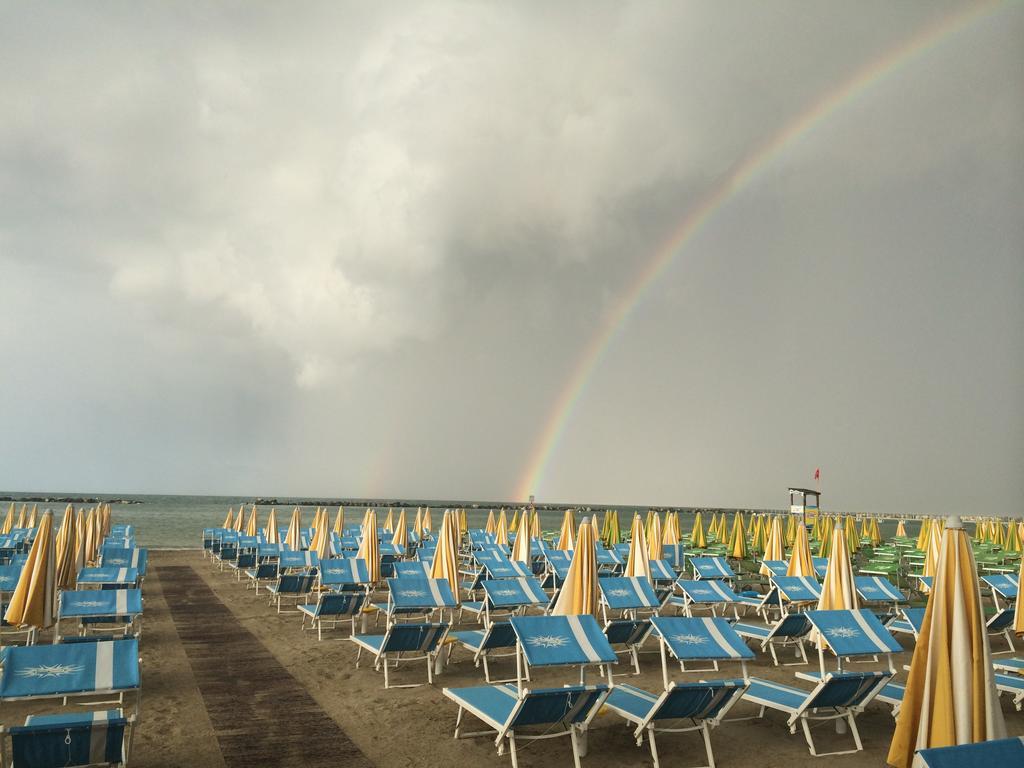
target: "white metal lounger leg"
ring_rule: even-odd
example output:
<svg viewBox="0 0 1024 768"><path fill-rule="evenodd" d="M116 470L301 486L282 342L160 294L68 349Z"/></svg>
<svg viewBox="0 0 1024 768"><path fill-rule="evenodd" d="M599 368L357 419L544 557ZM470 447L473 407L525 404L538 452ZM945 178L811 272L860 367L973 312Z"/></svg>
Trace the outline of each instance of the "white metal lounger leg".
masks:
<svg viewBox="0 0 1024 768"><path fill-rule="evenodd" d="M510 753L512 768L518 768L516 741L514 732L509 731L508 738L510 749ZM577 760L576 768L579 768L579 764Z"/></svg>
<svg viewBox="0 0 1024 768"><path fill-rule="evenodd" d="M660 766L658 754L655 739L655 730L653 724L648 724L647 733L649 745L652 756L654 768L659 768Z"/></svg>
<svg viewBox="0 0 1024 768"><path fill-rule="evenodd" d="M570 738L572 746L574 762L575 768L581 768L580 758L581 756L581 752L577 734L577 729L575 725L570 725Z"/></svg>
<svg viewBox="0 0 1024 768"><path fill-rule="evenodd" d="M702 733L705 745L708 762L708 768L715 768L714 758L712 749L709 723L706 720L702 722Z"/></svg>

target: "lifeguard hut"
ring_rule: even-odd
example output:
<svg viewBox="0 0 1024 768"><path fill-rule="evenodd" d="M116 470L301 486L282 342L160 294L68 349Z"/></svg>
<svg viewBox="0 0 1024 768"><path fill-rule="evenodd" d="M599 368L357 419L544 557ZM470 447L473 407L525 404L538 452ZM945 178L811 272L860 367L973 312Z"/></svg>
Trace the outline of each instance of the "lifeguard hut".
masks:
<svg viewBox="0 0 1024 768"><path fill-rule="evenodd" d="M812 524L816 519L819 511L820 497L820 491L816 490L799 488L789 488L790 504L790 510L791 514L801 515L805 526L808 521L808 517L810 514Z"/></svg>

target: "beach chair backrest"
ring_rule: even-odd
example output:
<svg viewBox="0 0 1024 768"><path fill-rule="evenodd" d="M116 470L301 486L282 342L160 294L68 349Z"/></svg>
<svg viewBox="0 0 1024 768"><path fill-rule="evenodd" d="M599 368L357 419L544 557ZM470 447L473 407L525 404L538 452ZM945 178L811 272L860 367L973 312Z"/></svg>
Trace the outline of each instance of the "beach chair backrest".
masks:
<svg viewBox="0 0 1024 768"><path fill-rule="evenodd" d="M64 768L68 766L87 766L99 764L119 765L124 762L124 733L129 721L122 717L86 719L79 717L69 717L67 723L61 724L47 718L45 723L10 727L12 748L13 768Z"/></svg>
<svg viewBox="0 0 1024 768"><path fill-rule="evenodd" d="M396 607L403 608L433 608L454 607L458 604L447 579L416 578L393 578L387 579L391 600Z"/></svg>
<svg viewBox="0 0 1024 768"><path fill-rule="evenodd" d="M279 577L278 594L287 594L300 595L310 593L315 583L316 577L310 574L286 574Z"/></svg>
<svg viewBox="0 0 1024 768"><path fill-rule="evenodd" d="M870 655L881 653L897 653L903 650L901 646L873 613L867 609L857 610L810 610L805 614L825 639L833 653L838 657Z"/></svg>
<svg viewBox="0 0 1024 768"><path fill-rule="evenodd" d="M281 552L279 562L282 569L299 569L315 567L319 566L319 558L316 552L303 550L304 551L298 551L285 550Z"/></svg>
<svg viewBox="0 0 1024 768"><path fill-rule="evenodd" d="M593 615L575 615L571 616L515 616L510 621L516 632L522 652L531 666L581 665L617 662L617 657Z"/></svg>
<svg viewBox="0 0 1024 768"><path fill-rule="evenodd" d="M1005 599L1015 599L1017 596L1018 586L1015 580L1010 576L1004 574L984 576L982 580L994 591Z"/></svg>
<svg viewBox="0 0 1024 768"><path fill-rule="evenodd" d="M366 596L364 592L344 592L340 593L321 593L315 612L317 617L348 617L357 614L363 606Z"/></svg>
<svg viewBox="0 0 1024 768"><path fill-rule="evenodd" d="M275 579L278 577L279 569L277 562L270 562L266 563L259 563L255 569L255 578L258 580L266 580Z"/></svg>
<svg viewBox="0 0 1024 768"><path fill-rule="evenodd" d="M659 581L672 582L678 577L668 560L661 559L657 560L649 560L649 565L651 572L652 579Z"/></svg>
<svg viewBox="0 0 1024 768"><path fill-rule="evenodd" d="M652 627L650 619L612 619L604 628L604 632L609 643L614 644L634 645L642 642L651 631Z"/></svg>
<svg viewBox="0 0 1024 768"><path fill-rule="evenodd" d="M854 580L856 589L860 597L866 601L873 602L902 602L906 599L900 590L887 579L876 576L856 576Z"/></svg>
<svg viewBox="0 0 1024 768"><path fill-rule="evenodd" d="M599 583L604 600L609 607L616 610L657 609L661 604L651 584L646 578L638 577L600 577Z"/></svg>
<svg viewBox="0 0 1024 768"><path fill-rule="evenodd" d="M657 698L658 705L654 713L649 717L653 720L680 719L715 719L726 709L733 704L746 688L746 682L740 679L695 683L674 683L672 687Z"/></svg>
<svg viewBox="0 0 1024 768"><path fill-rule="evenodd" d="M136 689L139 685L139 665L138 640L134 638L112 641L85 642L68 645L11 646L4 649L0 671L0 698L41 697L99 691ZM39 674L39 670L60 670L63 674Z"/></svg>
<svg viewBox="0 0 1024 768"><path fill-rule="evenodd" d="M532 605L542 605L548 603L548 597L542 588L540 583L535 577L521 577L523 578L488 580L481 583L491 607L500 608L511 608Z"/></svg>
<svg viewBox="0 0 1024 768"><path fill-rule="evenodd" d="M675 583L693 603L729 603L736 602L738 598L734 591L717 579L681 580Z"/></svg>
<svg viewBox="0 0 1024 768"><path fill-rule="evenodd" d="M428 578L430 571L430 563L423 561L412 561L408 562L399 562L395 563L395 573L398 578Z"/></svg>
<svg viewBox="0 0 1024 768"><path fill-rule="evenodd" d="M725 618L718 617L652 617L651 622L657 632L676 658L683 660L690 659L743 660L752 659L756 656Z"/></svg>
<svg viewBox="0 0 1024 768"><path fill-rule="evenodd" d="M98 590L91 589L89 590L62 590L59 599L59 613L61 617L84 616L130 616L142 613L142 604L141 589Z"/></svg>
<svg viewBox="0 0 1024 768"><path fill-rule="evenodd" d="M1015 615L1015 609L1012 607L1001 610L987 621L986 627L989 632L1001 632L1013 626Z"/></svg>
<svg viewBox="0 0 1024 768"><path fill-rule="evenodd" d="M788 569L788 563L783 560L766 560L761 563L769 569L773 577L785 576Z"/></svg>
<svg viewBox="0 0 1024 768"><path fill-rule="evenodd" d="M541 689L526 692L521 699L520 705L507 726L509 730L523 727L549 724L566 726L586 721L595 711L596 707L606 698L609 689L604 685L590 686L581 686L577 685L558 689ZM515 686L500 686L501 690L510 696L517 696Z"/></svg>
<svg viewBox="0 0 1024 768"><path fill-rule="evenodd" d="M774 583L784 598L792 602L816 602L821 596L821 585L813 578L801 576L780 576L773 579Z"/></svg>
<svg viewBox="0 0 1024 768"><path fill-rule="evenodd" d="M857 707L862 705L892 677L892 671L868 671L864 672L831 672L815 689L804 704L802 709L811 709L825 707Z"/></svg>
<svg viewBox="0 0 1024 768"><path fill-rule="evenodd" d="M923 623L926 608L921 607L919 608L906 608L902 610L902 614L913 630L914 634L920 633Z"/></svg>
<svg viewBox="0 0 1024 768"><path fill-rule="evenodd" d="M717 579L734 579L736 575L724 557L693 557L690 561L694 570L695 578L712 580Z"/></svg>
<svg viewBox="0 0 1024 768"><path fill-rule="evenodd" d="M0 592L13 591L17 585L23 566L19 565L6 565L0 567Z"/></svg>
<svg viewBox="0 0 1024 768"><path fill-rule="evenodd" d="M450 626L446 623L427 623L425 624L394 624L389 628L381 646L381 653L410 652L432 652L437 648Z"/></svg>
<svg viewBox="0 0 1024 768"><path fill-rule="evenodd" d="M988 768L1017 765L1024 765L1024 738L1014 737L962 745L936 748L922 749L916 753L922 768Z"/></svg>
<svg viewBox="0 0 1024 768"><path fill-rule="evenodd" d="M783 616L781 620L774 625L768 637L775 637L796 638L804 636L812 630L812 624L804 613L794 613Z"/></svg>
<svg viewBox="0 0 1024 768"><path fill-rule="evenodd" d="M492 622L488 629L485 631L485 635L480 647L481 650L486 650L515 647L516 641L516 634L510 623L506 622Z"/></svg>

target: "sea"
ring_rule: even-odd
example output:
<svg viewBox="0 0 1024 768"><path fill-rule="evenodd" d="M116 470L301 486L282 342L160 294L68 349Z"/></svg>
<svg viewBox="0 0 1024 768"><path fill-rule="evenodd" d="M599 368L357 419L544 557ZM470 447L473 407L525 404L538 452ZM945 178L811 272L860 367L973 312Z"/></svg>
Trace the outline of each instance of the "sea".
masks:
<svg viewBox="0 0 1024 768"><path fill-rule="evenodd" d="M0 492L0 498L12 498L18 506L27 498L45 498L51 501L24 502L31 506L35 502L40 512L50 508L59 515L67 505L62 499L96 499L110 504L114 522L135 525L138 545L156 549L201 549L203 528L221 526L229 507L236 511L240 503L248 508L256 500L252 497L229 496L106 494L27 492ZM467 509L467 521L470 528L483 527L491 510L497 511L499 505L485 501L366 499L346 499L346 522L358 522L367 507L375 507L385 515L393 507L396 519L402 504L406 507L410 525L417 506L430 506L435 527L439 523L444 509L458 507ZM274 502L258 505L258 523L263 526L272 506L276 508L279 525L287 525L293 507L301 508L303 525L311 524L315 498L274 497ZM596 513L603 516L604 506L590 504L587 508L561 504L558 509L538 508L542 529L556 531L560 528L566 507L578 509L577 522L585 515ZM648 506L611 505L618 513L624 536L634 511L646 514ZM696 510L692 508L674 508L680 510L680 526L684 533L691 529ZM883 537L894 535L896 520L880 518L880 527ZM909 536L917 535L920 523L908 520L905 525ZM5 513L10 501L0 501L0 520ZM731 522L735 510L716 508L715 512L726 511ZM328 507L332 523L338 505ZM89 502L74 503L75 508L93 506ZM704 525L708 522L708 510L704 510ZM780 512L784 510L756 510L760 512Z"/></svg>

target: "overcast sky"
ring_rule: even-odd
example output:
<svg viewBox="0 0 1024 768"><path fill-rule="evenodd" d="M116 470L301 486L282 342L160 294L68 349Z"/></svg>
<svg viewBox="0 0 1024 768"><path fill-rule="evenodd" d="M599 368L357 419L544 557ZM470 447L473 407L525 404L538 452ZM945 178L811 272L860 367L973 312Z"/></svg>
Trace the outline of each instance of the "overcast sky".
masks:
<svg viewBox="0 0 1024 768"><path fill-rule="evenodd" d="M520 485L554 402L607 313L662 243L745 157L858 72L965 6L947 2L588 2L573 3L0 3L0 489L510 499ZM787 145L707 222L642 298L601 359L551 455L536 493L542 501L782 507L789 484L808 484L820 465L826 507L851 510L1024 513L1024 4L1004 2L987 10L878 78Z"/></svg>

